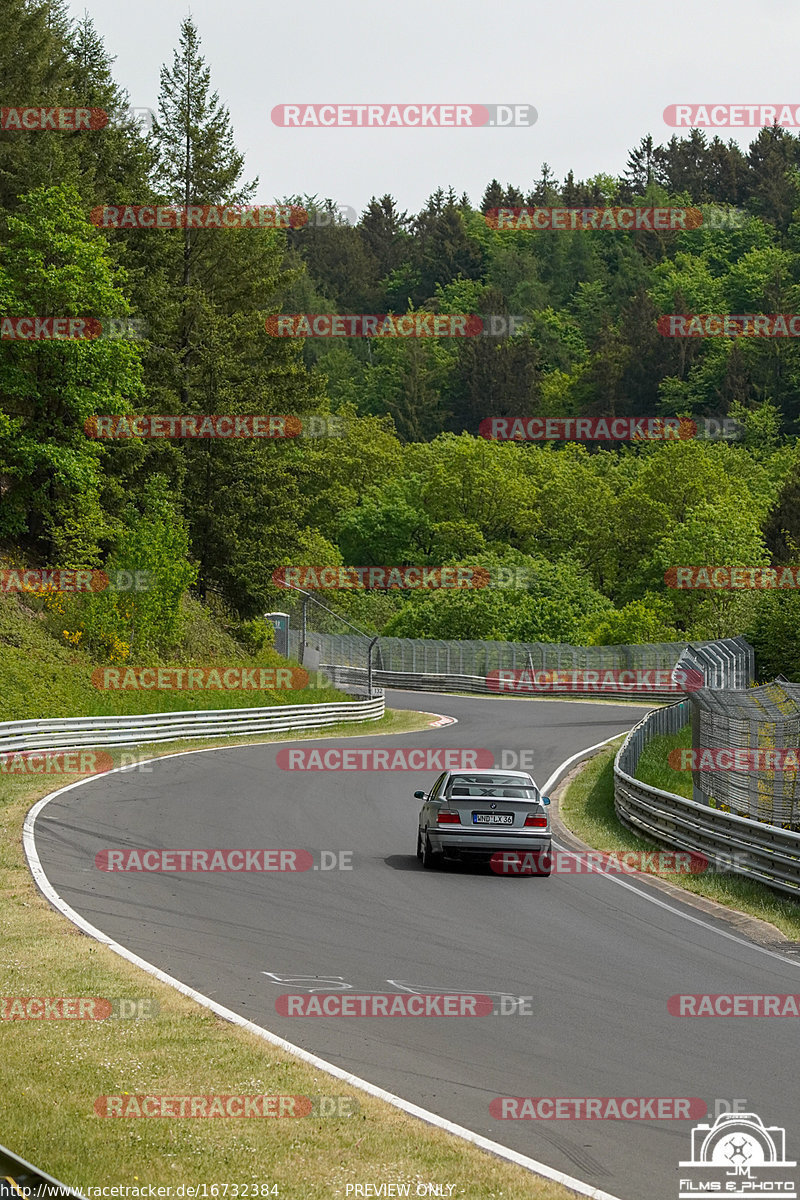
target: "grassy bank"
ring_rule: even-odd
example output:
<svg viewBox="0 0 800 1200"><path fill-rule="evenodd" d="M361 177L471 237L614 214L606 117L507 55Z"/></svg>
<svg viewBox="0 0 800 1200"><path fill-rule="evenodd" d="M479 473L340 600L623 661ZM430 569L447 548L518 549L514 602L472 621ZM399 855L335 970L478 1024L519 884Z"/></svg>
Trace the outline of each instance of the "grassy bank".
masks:
<svg viewBox="0 0 800 1200"><path fill-rule="evenodd" d="M680 770L669 765L668 758L670 751L677 748L690 749L692 745L691 736L691 729L688 725L677 733L657 736L645 746L638 763L637 778L650 785L692 799L692 772L687 770Z"/></svg>
<svg viewBox="0 0 800 1200"><path fill-rule="evenodd" d="M310 675L309 686L292 688L275 687L234 689L213 686L186 690L163 690L147 687L104 688L96 685L106 681L97 672L119 672L118 682L135 683L125 671L161 667L223 672L231 668L257 672L249 677L252 684L268 677L256 674L262 668L268 671L298 669L267 646L252 654L197 602L186 598L180 639L169 653L132 660L95 657L84 648L64 640L68 630L59 630L59 614L48 611L43 601L33 598L0 595L0 721L55 718L74 715L97 716L327 702L342 699L341 693ZM289 682L285 676L275 682Z"/></svg>

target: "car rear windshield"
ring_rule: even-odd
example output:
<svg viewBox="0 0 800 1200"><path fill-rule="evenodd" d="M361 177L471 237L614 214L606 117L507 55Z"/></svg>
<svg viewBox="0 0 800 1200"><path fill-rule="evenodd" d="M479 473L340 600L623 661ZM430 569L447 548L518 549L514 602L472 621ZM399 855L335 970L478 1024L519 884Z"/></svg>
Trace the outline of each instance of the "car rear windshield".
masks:
<svg viewBox="0 0 800 1200"><path fill-rule="evenodd" d="M475 798L486 797L525 800L538 803L540 798L538 787L519 778L505 776L481 776L459 775L451 779L448 791L449 796L454 797Z"/></svg>

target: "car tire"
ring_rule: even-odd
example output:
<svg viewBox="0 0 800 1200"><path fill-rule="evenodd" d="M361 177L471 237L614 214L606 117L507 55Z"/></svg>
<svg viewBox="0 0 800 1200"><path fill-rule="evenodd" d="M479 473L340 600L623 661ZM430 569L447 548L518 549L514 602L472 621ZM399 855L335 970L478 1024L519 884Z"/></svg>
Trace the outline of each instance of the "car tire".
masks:
<svg viewBox="0 0 800 1200"><path fill-rule="evenodd" d="M441 864L443 855L434 853L431 847L429 838L426 834L422 843L422 852L420 860L424 869L437 869Z"/></svg>
<svg viewBox="0 0 800 1200"><path fill-rule="evenodd" d="M422 832L418 828L418 833L416 845L416 856L420 863L423 861L423 853Z"/></svg>
<svg viewBox="0 0 800 1200"><path fill-rule="evenodd" d="M540 868L537 873L540 877L548 877L551 875L552 861L552 850L550 849L543 855L540 861L544 860L547 864L546 869Z"/></svg>

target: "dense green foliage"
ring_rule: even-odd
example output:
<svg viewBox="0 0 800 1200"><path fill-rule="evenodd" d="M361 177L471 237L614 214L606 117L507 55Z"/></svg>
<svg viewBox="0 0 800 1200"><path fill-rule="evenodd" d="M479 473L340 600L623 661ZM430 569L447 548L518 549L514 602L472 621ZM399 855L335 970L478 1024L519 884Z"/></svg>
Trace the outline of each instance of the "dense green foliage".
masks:
<svg viewBox="0 0 800 1200"><path fill-rule="evenodd" d="M479 565L516 583L474 592L326 593L324 602L363 628L394 635L610 643L751 635L763 672L800 676L795 594L674 590L665 586L665 571L680 564L791 564L800 535L800 360L795 339L664 338L657 317L674 312L800 312L800 140L778 128L761 130L747 152L696 131L658 147L648 136L630 154L625 174L557 184L546 165L525 189L491 180L478 206L440 187L416 216L399 211L391 195L372 199L355 225L342 220L330 199L288 197L310 210L309 224L294 229L98 229L89 216L98 204L270 204L243 175L243 159L192 20L182 22L172 64L163 68L157 122L148 137L128 116L107 55L88 18L72 24L59 0L6 0L0 55L8 102L104 107L112 116L105 130L72 133L0 131L0 316L140 318L146 338L0 343L0 554L4 564L147 569L155 581L150 593L75 603L67 638L115 661L169 652L181 644L183 593L220 605L239 626L240 644L261 645L256 619L267 610L298 607L271 579L281 564ZM745 432L740 441L687 440L598 446L496 443L477 436L483 417L520 416L735 417ZM94 414L335 414L346 419L341 436L264 440L95 440L83 431ZM405 313L409 311L513 316L521 322L513 337L280 339L264 330L269 314L303 312ZM501 205L712 205L700 229L653 232L497 230L484 215ZM319 627L346 628L312 606Z"/></svg>
<svg viewBox="0 0 800 1200"><path fill-rule="evenodd" d="M59 718L65 715L99 716L245 708L341 701L342 695L312 673L305 688L272 687L235 689L216 687L164 691L142 686L97 687L97 671L119 671L122 679L128 666L98 667L98 659L90 647L63 637L65 625L73 624L70 603L63 597L0 597L0 721ZM181 631L168 656L139 656L139 662L149 667L194 668L222 673L234 667L246 672L287 669L287 662L277 654L268 640L257 646L244 644L218 612L213 612L187 595L180 604Z"/></svg>

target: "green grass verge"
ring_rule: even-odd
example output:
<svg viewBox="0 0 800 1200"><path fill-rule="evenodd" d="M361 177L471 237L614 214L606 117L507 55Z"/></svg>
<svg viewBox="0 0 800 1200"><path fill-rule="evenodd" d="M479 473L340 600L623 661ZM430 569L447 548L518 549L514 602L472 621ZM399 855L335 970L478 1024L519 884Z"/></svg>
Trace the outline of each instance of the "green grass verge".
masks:
<svg viewBox="0 0 800 1200"><path fill-rule="evenodd" d="M559 811L566 826L579 838L593 848L608 853L652 849L652 844L635 835L618 821L614 808L613 759L624 738L620 738L590 760L568 787L560 802ZM791 940L800 940L800 903L789 897L784 897L762 884L729 874L686 874L670 873L661 876L687 891L773 924ZM654 753L657 742L667 743L662 766L650 764L648 778L642 781L677 792L673 777L681 774L666 765L666 752L676 744L674 738L658 738L647 748Z"/></svg>
<svg viewBox="0 0 800 1200"><path fill-rule="evenodd" d="M32 881L20 844L24 816L36 798L76 777L6 777L0 807L0 903L4 910L2 996L150 997L158 1003L158 1014L152 1019L91 1021L0 1021L0 1069L3 1145L74 1187L170 1185L213 1185L232 1185L277 1184L279 1196L299 1200L344 1197L347 1184L409 1183L411 1196L419 1183L437 1183L452 1197L567 1200L574 1194L418 1121L310 1067L264 1041L225 1022L80 933L45 902ZM245 1119L110 1119L94 1114L96 1097L126 1093L155 1095L260 1094L355 1096L359 1112L351 1117L271 1120ZM178 742L138 747L143 759L194 748L373 733L397 733L427 727L431 720L410 712L389 711L380 722L268 736ZM131 749L111 751L117 759Z"/></svg>
<svg viewBox="0 0 800 1200"><path fill-rule="evenodd" d="M677 748L688 749L692 748L691 729L689 725L674 735L659 735L644 747L637 766L636 777L649 785L692 799L693 792L691 771L680 770L669 765L667 758L670 751Z"/></svg>

